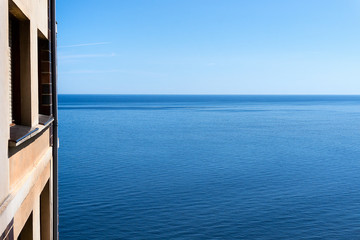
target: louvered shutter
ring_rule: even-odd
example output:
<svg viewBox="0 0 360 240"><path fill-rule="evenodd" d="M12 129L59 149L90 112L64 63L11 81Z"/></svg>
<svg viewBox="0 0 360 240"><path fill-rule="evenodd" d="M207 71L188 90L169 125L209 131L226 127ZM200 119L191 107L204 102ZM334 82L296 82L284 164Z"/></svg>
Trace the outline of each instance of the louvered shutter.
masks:
<svg viewBox="0 0 360 240"><path fill-rule="evenodd" d="M12 21L13 20L9 19L9 56L9 124L12 124L13 122L12 104L12 97L13 99L12 92L12 55Z"/></svg>

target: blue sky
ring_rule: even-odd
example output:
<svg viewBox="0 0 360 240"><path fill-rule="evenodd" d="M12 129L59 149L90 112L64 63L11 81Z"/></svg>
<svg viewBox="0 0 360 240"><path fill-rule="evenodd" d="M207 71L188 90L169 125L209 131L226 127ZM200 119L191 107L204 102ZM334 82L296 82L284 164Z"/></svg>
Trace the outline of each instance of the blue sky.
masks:
<svg viewBox="0 0 360 240"><path fill-rule="evenodd" d="M360 0L156 0L72 0L57 1L58 41L58 63L59 93L66 94L237 94L360 94Z"/></svg>

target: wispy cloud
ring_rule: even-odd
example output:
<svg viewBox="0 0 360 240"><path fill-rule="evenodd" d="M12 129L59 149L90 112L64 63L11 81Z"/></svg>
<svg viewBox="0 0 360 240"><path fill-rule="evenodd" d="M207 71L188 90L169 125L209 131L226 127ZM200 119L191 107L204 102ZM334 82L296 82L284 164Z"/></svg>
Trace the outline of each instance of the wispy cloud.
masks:
<svg viewBox="0 0 360 240"><path fill-rule="evenodd" d="M60 54L59 59L72 59L89 58L100 58L113 57L117 55L115 53L111 53L109 54L83 54L67 55L61 55Z"/></svg>
<svg viewBox="0 0 360 240"><path fill-rule="evenodd" d="M116 69L114 70L78 70L70 71L58 72L61 74L89 74L104 73L108 73L123 72L127 72L125 71Z"/></svg>
<svg viewBox="0 0 360 240"><path fill-rule="evenodd" d="M59 74L67 74L71 75L76 74L97 74L112 73L116 73L132 75L143 76L155 76L162 77L167 75L163 73L144 71L132 71L120 69L113 69L97 70L89 69L85 69L83 70L76 70L64 71L60 71Z"/></svg>
<svg viewBox="0 0 360 240"><path fill-rule="evenodd" d="M80 47L89 46L102 45L106 45L111 43L109 42L98 42L96 43L86 43L78 44L70 45L58 46L58 48L65 48Z"/></svg>

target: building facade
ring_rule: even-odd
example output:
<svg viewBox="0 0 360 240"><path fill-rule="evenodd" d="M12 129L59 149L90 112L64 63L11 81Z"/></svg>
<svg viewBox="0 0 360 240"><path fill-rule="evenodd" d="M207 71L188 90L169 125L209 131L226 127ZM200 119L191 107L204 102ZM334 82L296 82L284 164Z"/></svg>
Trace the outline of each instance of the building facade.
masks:
<svg viewBox="0 0 360 240"><path fill-rule="evenodd" d="M45 239L58 239L57 153L58 146L57 125L56 59L56 37L55 0L0 0L0 152L0 240L7 239Z"/></svg>

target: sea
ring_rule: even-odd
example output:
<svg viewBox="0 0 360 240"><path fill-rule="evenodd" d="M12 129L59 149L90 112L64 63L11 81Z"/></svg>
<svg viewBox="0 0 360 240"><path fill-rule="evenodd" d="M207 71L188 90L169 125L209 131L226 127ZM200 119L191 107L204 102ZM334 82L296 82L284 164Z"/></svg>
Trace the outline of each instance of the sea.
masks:
<svg viewBox="0 0 360 240"><path fill-rule="evenodd" d="M311 239L342 240L360 239L360 96L274 95L59 95L59 231L60 239L195 239L243 239L248 240Z"/></svg>

